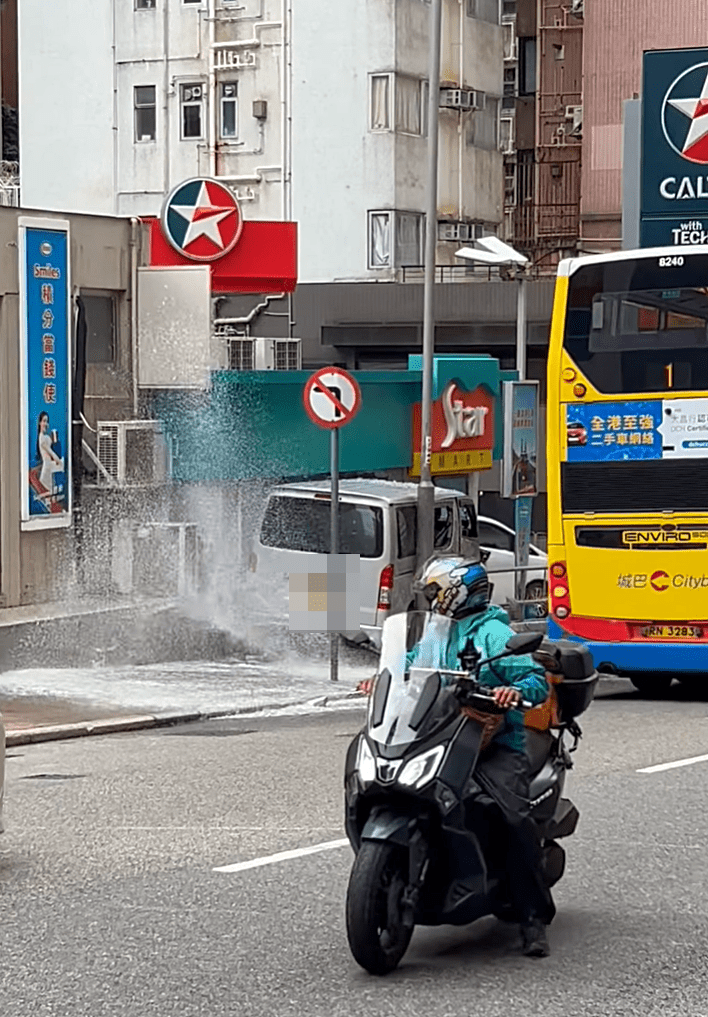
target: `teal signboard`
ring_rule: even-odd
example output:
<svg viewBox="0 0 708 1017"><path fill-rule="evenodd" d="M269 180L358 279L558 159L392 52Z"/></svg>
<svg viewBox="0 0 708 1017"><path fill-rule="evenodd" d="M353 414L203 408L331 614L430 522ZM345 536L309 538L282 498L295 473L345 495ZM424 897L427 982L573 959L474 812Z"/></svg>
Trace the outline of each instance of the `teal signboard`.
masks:
<svg viewBox="0 0 708 1017"><path fill-rule="evenodd" d="M302 396L311 371L283 372L215 372L210 390L203 393L164 391L152 393L151 416L162 421L171 446L173 480L192 483L260 478L288 479L329 474L329 434L307 418ZM409 470L412 462L412 409L421 399L421 374L412 363L408 371L353 371L361 391L362 405L359 414L343 429L340 440L340 469L345 475L404 468ZM483 383L497 396L507 372L500 372L498 362L490 357L440 357L435 360L435 390L452 378L459 378L468 390ZM501 400L496 398L499 420L494 458L501 458Z"/></svg>
<svg viewBox="0 0 708 1017"><path fill-rule="evenodd" d="M643 66L641 167L640 243L642 247L657 246L708 245L708 48L666 50L645 52Z"/></svg>

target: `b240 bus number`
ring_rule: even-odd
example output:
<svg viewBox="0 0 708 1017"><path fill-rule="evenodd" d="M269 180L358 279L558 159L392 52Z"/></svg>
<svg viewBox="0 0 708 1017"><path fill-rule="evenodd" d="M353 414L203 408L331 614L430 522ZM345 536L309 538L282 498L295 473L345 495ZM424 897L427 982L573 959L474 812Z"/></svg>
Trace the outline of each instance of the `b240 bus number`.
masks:
<svg viewBox="0 0 708 1017"><path fill-rule="evenodd" d="M674 266L679 267L684 265L684 256L666 256L659 258L659 267L670 267Z"/></svg>

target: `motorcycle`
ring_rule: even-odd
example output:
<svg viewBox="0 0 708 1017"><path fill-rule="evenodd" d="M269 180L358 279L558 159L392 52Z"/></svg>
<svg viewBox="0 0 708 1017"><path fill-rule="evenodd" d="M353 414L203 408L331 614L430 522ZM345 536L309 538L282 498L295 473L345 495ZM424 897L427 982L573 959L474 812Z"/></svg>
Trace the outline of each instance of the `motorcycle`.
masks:
<svg viewBox="0 0 708 1017"><path fill-rule="evenodd" d="M482 743L483 725L463 712L465 706L492 716L505 711L478 679L483 666L503 657L532 653L553 681L553 726L544 731L527 728L527 749L531 770L530 805L541 836L544 877L549 888L558 883L565 869L565 853L558 840L573 835L579 818L578 809L563 794L565 778L582 733L575 720L592 702L599 677L587 648L568 641L549 642L541 633L521 633L510 638L502 655L481 660L470 640L460 655L460 670L446 668L449 645L460 646L456 620L430 613L410 612L390 617L384 624L379 665L371 690L365 727L349 746L345 772L345 830L355 853L346 899L346 927L353 958L369 973L381 975L392 971L405 955L415 926L466 925L488 914L509 921L513 914L503 871L495 860L504 854L495 849L495 837L504 836L497 807L474 778ZM529 711L533 704L521 703L519 708Z"/></svg>

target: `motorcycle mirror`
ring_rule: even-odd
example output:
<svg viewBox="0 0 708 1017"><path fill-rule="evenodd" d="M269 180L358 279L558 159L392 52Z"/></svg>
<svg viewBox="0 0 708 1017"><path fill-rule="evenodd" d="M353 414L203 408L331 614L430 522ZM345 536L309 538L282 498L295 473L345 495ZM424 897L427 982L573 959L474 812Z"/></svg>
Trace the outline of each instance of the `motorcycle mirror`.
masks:
<svg viewBox="0 0 708 1017"><path fill-rule="evenodd" d="M506 644L506 648L514 655L518 655L531 653L537 650L543 641L544 637L543 633L526 632L516 634L510 638Z"/></svg>

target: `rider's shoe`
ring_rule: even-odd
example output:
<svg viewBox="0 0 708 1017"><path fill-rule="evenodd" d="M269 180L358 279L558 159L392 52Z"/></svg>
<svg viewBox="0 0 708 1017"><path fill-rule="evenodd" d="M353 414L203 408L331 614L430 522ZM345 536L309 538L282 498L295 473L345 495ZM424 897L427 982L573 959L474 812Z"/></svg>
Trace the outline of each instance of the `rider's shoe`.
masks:
<svg viewBox="0 0 708 1017"><path fill-rule="evenodd" d="M547 937L545 924L537 919L533 919L521 926L522 945L523 955L531 957L548 957L550 954L550 948Z"/></svg>

